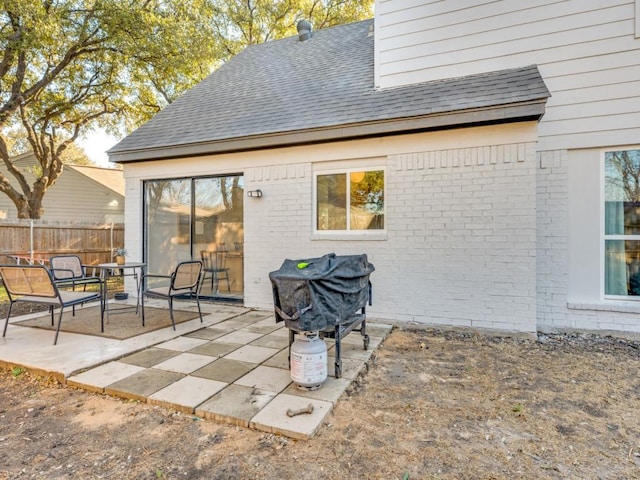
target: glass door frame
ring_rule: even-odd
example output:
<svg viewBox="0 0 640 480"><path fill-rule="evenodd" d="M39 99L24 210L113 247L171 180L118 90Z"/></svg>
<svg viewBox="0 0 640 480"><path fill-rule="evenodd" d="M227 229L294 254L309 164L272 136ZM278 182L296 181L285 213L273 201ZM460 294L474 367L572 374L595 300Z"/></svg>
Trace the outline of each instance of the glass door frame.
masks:
<svg viewBox="0 0 640 480"><path fill-rule="evenodd" d="M190 190L189 227L189 251L190 259L200 260L201 256L195 241L197 235L196 228L197 221L196 210L198 208L196 196L197 195L196 186L197 182L202 180L240 177L240 192L238 198L243 199L244 195L244 174L240 172L223 174L164 178L150 178L142 180L142 254L143 260L147 265L147 273L158 273L163 274L166 272L150 272L149 268L154 266L149 265L149 245L150 237L148 217L149 213L148 200L148 189L149 185L155 182L163 182L184 181L188 182ZM244 301L244 268L242 264L239 273L242 287L239 296L231 297L222 297L216 294L204 295L204 298L210 298L213 300L231 301L235 303ZM244 214L243 203L240 204L241 212L241 230L242 244L244 241ZM230 248L237 249L237 244Z"/></svg>

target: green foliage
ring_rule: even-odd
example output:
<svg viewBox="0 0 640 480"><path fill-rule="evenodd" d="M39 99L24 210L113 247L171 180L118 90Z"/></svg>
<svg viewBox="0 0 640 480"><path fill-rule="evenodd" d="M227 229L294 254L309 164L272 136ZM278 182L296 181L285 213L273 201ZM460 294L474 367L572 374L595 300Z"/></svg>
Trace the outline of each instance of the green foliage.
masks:
<svg viewBox="0 0 640 480"><path fill-rule="evenodd" d="M351 174L350 188L351 202L356 205L363 206L367 211L381 215L384 211L384 171L378 170L379 171L355 172Z"/></svg>
<svg viewBox="0 0 640 480"><path fill-rule="evenodd" d="M369 17L372 13L373 0L210 0L29 0L5 0L0 11L0 47L3 51L0 61L0 158L16 181L0 173L0 191L8 196L16 206L20 218L40 218L43 213L42 198L48 189L63 172L63 152L85 131L98 127L118 137L139 126L245 46L294 34L297 21L302 18L310 20L316 29ZM10 156L32 150L38 162L37 176L32 183L13 165Z"/></svg>
<svg viewBox="0 0 640 480"><path fill-rule="evenodd" d="M303 19L309 21L315 30L373 17L373 1L369 0L358 1L348 0L252 0L241 2L234 0L212 0L211 4L214 11L215 37L221 51L228 56L234 55L248 45L290 36L296 34L296 24Z"/></svg>
<svg viewBox="0 0 640 480"><path fill-rule="evenodd" d="M24 370L20 367L13 367L11 371L11 374L15 379L24 373Z"/></svg>
<svg viewBox="0 0 640 480"><path fill-rule="evenodd" d="M94 162L89 158L84 150L75 143L70 143L61 156L63 164L87 166L96 166Z"/></svg>

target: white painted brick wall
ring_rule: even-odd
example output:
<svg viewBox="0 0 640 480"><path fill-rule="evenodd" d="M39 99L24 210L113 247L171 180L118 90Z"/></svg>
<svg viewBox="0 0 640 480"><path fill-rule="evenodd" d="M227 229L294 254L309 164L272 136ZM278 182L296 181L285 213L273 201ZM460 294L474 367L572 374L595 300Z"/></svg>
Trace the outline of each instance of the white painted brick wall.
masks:
<svg viewBox="0 0 640 480"><path fill-rule="evenodd" d="M245 213L245 239L252 239L245 242L245 305L250 306L273 307L268 272L278 269L285 258L296 258L310 255L309 246L309 234L311 226L311 164L306 164L283 166L276 165L252 168L245 171L245 191L261 189L264 196L260 198L246 198L244 203Z"/></svg>
<svg viewBox="0 0 640 480"><path fill-rule="evenodd" d="M127 260L135 262L143 261L141 237L142 213L140 206L142 204L140 184L138 180L125 177L125 192L124 245L127 251ZM132 297L138 296L136 279L131 275L127 275L125 278L124 290Z"/></svg>
<svg viewBox="0 0 640 480"><path fill-rule="evenodd" d="M538 321L539 325L556 326L567 326L568 261L568 173L566 151L538 152L539 167L537 173L537 270L538 274L537 287L537 303Z"/></svg>
<svg viewBox="0 0 640 480"><path fill-rule="evenodd" d="M532 180L535 170L535 145L530 143L430 152L419 154L390 156L387 193L389 241L382 255L392 256L389 271L388 293L379 307L384 316L394 317L396 311L407 321L522 331L535 331L535 192Z"/></svg>
<svg viewBox="0 0 640 480"><path fill-rule="evenodd" d="M302 258L332 252L339 254L366 253L376 269L371 278L374 290L369 316L406 321L530 332L536 330L535 269L536 194L535 190L536 160L534 142L394 155L388 157L385 195L387 239L382 241L346 241L312 240L312 164L301 164L285 169L276 166L255 168L245 172L245 189L250 190L260 188L265 193L262 199L247 199L245 203L245 238L259 238L260 242L247 242L245 249L245 305L272 309L273 304L267 272L277 269L285 258Z"/></svg>

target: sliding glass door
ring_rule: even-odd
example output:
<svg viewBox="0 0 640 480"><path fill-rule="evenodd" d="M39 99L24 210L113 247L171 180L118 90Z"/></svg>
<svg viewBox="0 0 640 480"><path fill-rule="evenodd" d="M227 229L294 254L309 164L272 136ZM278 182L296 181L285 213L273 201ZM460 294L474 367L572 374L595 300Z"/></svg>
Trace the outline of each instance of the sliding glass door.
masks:
<svg viewBox="0 0 640 480"><path fill-rule="evenodd" d="M244 240L243 217L243 177L239 175L146 181L144 189L144 247L148 273L168 275L178 262L190 259L202 259L206 266L200 295L223 299L243 299L243 246Z"/></svg>

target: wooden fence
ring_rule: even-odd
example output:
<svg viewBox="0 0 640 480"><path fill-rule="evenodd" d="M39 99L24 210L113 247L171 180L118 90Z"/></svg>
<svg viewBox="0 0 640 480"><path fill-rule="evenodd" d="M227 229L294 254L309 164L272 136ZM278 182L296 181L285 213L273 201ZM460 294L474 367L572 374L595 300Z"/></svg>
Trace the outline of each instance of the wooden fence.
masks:
<svg viewBox="0 0 640 480"><path fill-rule="evenodd" d="M0 221L0 263L14 263L16 258L21 258L23 262L45 260L54 255L63 254L78 254L84 264L90 265L115 261L112 255L113 249L123 247L124 243L124 226L120 224L102 224L68 223L61 222L51 223L35 220L12 220L10 221Z"/></svg>

